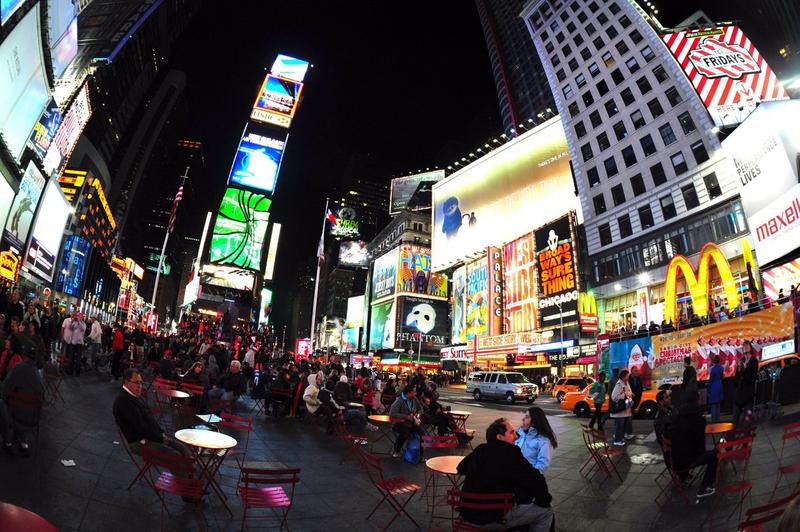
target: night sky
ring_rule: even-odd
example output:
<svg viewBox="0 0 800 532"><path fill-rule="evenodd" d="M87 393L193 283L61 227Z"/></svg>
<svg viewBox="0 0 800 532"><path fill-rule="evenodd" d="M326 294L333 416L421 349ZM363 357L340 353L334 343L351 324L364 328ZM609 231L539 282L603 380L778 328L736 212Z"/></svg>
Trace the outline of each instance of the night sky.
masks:
<svg viewBox="0 0 800 532"><path fill-rule="evenodd" d="M187 73L189 99L194 122L190 136L203 141L207 167L207 182L195 184L220 199L238 140L267 69L278 52L309 60L314 66L305 80L304 97L292 126L271 211L283 227L277 265L275 319L279 324L288 321L288 292L298 263L316 255L325 197L341 181L346 164L353 154L371 154L381 168L376 174L356 177L385 182L392 176L451 163L501 131L498 105L483 34L473 1L463 0L412 1L392 6L384 2L350 1L295 1L282 3L242 2L224 5L209 1L178 42L171 64Z"/></svg>

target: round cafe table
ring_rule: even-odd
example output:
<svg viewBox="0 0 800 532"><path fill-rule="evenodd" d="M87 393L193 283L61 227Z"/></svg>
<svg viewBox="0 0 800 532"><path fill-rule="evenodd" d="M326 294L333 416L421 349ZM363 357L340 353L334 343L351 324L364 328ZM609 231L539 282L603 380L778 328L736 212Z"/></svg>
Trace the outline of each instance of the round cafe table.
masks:
<svg viewBox="0 0 800 532"><path fill-rule="evenodd" d="M425 487L421 495L423 497L427 497L430 507L431 521L435 518L434 513L437 502L437 484L436 480L438 476L443 476L447 478L453 488L459 489L461 484L461 479L457 469L464 457L460 455L445 455L430 458L425 461L426 468L425 473L427 478L425 483ZM445 518L449 519L449 517L440 516L440 518Z"/></svg>
<svg viewBox="0 0 800 532"><path fill-rule="evenodd" d="M216 423L222 422L222 418L214 414L196 414L196 418L200 419L209 429L214 430L218 430L218 427L216 427ZM201 428L204 425L200 425Z"/></svg>
<svg viewBox="0 0 800 532"><path fill-rule="evenodd" d="M227 497L221 489L215 478L217 473L229 450L237 445L237 440L232 437L222 433L207 430L189 429L183 429L175 432L175 438L191 447L195 459L201 466L202 474L206 479L205 489L212 487L225 508L232 517L233 514L226 502Z"/></svg>
<svg viewBox="0 0 800 532"><path fill-rule="evenodd" d="M728 422L721 422L719 423L712 423L706 424L705 429L705 434L709 436L712 440L712 444L716 446L722 436L723 435L734 430L736 426L732 423Z"/></svg>
<svg viewBox="0 0 800 532"><path fill-rule="evenodd" d="M368 416L368 420L374 423L379 429L379 435L372 443L371 450L375 453L375 445L379 442L385 439L389 442L389 451L377 454L390 454L394 448L395 440L392 428L393 424L399 420L388 415L375 414Z"/></svg>
<svg viewBox="0 0 800 532"><path fill-rule="evenodd" d="M446 412L461 432L466 432L466 422L470 415L471 417L471 412L467 411L451 410Z"/></svg>
<svg viewBox="0 0 800 532"><path fill-rule="evenodd" d="M24 508L7 503L0 503L0 530L14 531L21 530L28 532L58 532L58 528L37 514L30 511Z"/></svg>
<svg viewBox="0 0 800 532"><path fill-rule="evenodd" d="M157 394L162 396L171 398L176 399L185 399L190 397L189 393L178 390L160 388L156 390Z"/></svg>

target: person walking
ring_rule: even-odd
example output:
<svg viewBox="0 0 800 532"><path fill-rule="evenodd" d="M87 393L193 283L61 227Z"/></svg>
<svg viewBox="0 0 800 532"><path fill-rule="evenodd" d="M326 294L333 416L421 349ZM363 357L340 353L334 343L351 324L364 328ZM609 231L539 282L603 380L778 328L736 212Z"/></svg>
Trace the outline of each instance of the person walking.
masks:
<svg viewBox="0 0 800 532"><path fill-rule="evenodd" d="M123 326L118 324L115 329L112 345L112 364L111 368L112 376L112 380L117 380L121 377L120 368L122 359L124 352L124 339Z"/></svg>
<svg viewBox="0 0 800 532"><path fill-rule="evenodd" d="M605 372L600 372L596 381L592 385L589 390L589 394L593 402L595 410L589 424L590 429L594 428L596 422L598 430L602 431L604 423L602 408L604 404L606 395Z"/></svg>
<svg viewBox="0 0 800 532"><path fill-rule="evenodd" d="M73 311L71 315L62 324L62 338L66 348L65 352L70 364L68 373L80 376L82 352L86 325L78 311Z"/></svg>
<svg viewBox="0 0 800 532"><path fill-rule="evenodd" d="M557 440L544 412L541 408L533 406L527 409L523 416L522 425L517 430L517 438L515 443L522 451L523 455L530 464L542 474L548 469L552 460L552 450L558 447Z"/></svg>
<svg viewBox="0 0 800 532"><path fill-rule="evenodd" d="M633 438L633 434L625 434L626 427L632 415L633 394L628 382L630 374L628 370L622 370L619 375L619 379L616 384L612 392L610 408L611 413L610 417L615 420L615 429L613 445L618 446L625 446L625 440Z"/></svg>
<svg viewBox="0 0 800 532"><path fill-rule="evenodd" d="M720 407L724 397L723 390L723 380L724 368L720 363L720 359L719 355L714 355L713 360L713 364L710 371L708 390L709 396L709 403L711 407L711 423L718 423L720 415Z"/></svg>

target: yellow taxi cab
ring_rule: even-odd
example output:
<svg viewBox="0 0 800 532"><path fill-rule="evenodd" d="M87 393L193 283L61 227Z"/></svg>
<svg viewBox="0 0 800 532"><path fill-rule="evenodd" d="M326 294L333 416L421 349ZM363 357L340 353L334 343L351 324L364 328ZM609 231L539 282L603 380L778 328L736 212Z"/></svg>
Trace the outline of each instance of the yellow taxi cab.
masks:
<svg viewBox="0 0 800 532"><path fill-rule="evenodd" d="M556 398L558 402L561 402L566 394L570 392L577 392L583 390L593 383L593 379L586 377L562 377L557 380L552 390L552 397Z"/></svg>
<svg viewBox="0 0 800 532"><path fill-rule="evenodd" d="M777 357L759 361L759 370L765 370L769 372L779 371L779 370L788 366L792 366L800 364L800 357L795 352Z"/></svg>
<svg viewBox="0 0 800 532"><path fill-rule="evenodd" d="M594 409L594 404L588 392L590 387L586 387L584 390L576 392L568 392L564 395L560 405L562 409L569 411L580 417L589 417L592 413ZM643 390L641 401L634 412L634 414L640 417L650 419L654 417L657 411L656 395L658 390ZM605 394L605 401L602 408L602 412L608 412L609 400L608 394Z"/></svg>

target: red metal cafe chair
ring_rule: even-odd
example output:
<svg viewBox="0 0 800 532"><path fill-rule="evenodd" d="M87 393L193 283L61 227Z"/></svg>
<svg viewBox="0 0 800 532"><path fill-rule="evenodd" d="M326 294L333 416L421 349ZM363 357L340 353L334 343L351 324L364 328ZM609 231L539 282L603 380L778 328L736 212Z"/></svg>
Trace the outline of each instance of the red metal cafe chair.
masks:
<svg viewBox="0 0 800 532"><path fill-rule="evenodd" d="M674 494L677 494L687 505L690 504L688 488L698 476L694 474L695 468L690 467L685 469L679 470L675 467L672 458L672 442L670 438L664 437L662 440L662 447L665 463L665 468L655 479L659 492L655 499L655 501L660 507L668 503ZM668 476L668 481L664 482L664 476Z"/></svg>
<svg viewBox="0 0 800 532"><path fill-rule="evenodd" d="M386 531L398 517L404 515L419 529L419 525L406 510L406 506L421 487L402 476L386 477L383 468L380 457L368 453L363 450L359 450L364 468L370 481L381 496L380 500L366 518L368 520L372 517L380 506L385 502L393 509L394 515L382 530Z"/></svg>
<svg viewBox="0 0 800 532"><path fill-rule="evenodd" d="M126 490L130 490L131 488L136 482L145 477L150 466L149 464L143 461L140 463L139 459L133 454L125 437L121 430L118 427L118 435L120 442L129 458L137 470L137 474L129 484Z"/></svg>
<svg viewBox="0 0 800 532"><path fill-rule="evenodd" d="M457 510L462 509L471 509L484 511L489 510L493 510L502 512L501 520L510 510L512 506L512 501L514 497L514 493L473 493L454 490L448 490L447 495L447 500L448 504L451 508L451 515L452 527L454 531L471 532L477 532L480 530L504 530L505 528L499 521L496 528L488 528L484 527L478 528L472 526L460 517L455 517Z"/></svg>
<svg viewBox="0 0 800 532"><path fill-rule="evenodd" d="M340 465L343 465L352 455L357 455L361 447L369 443L368 437L365 435L358 435L350 433L347 429L344 419L342 410L337 410L337 420L334 424L334 434L346 444L345 452L340 461Z"/></svg>
<svg viewBox="0 0 800 532"><path fill-rule="evenodd" d="M745 500L751 493L753 486L752 482L747 478L748 465L752 449L752 438L743 438L727 442L720 442L717 446L717 460L716 491L707 520L709 529L713 529L713 522L716 508L722 497L736 496L737 501L733 510L726 520L726 522L739 510L738 520L741 521L741 515ZM741 463L741 471L734 470L736 474L733 481L722 485L722 478L725 467L729 464L733 466L734 463Z"/></svg>
<svg viewBox="0 0 800 532"><path fill-rule="evenodd" d="M456 450L458 447L458 440L456 436L451 434L452 435L439 436L425 435L421 437L420 444L421 448L426 450L435 449ZM424 485L421 497L426 499L429 495L428 490L431 486L433 474L429 472L427 466L424 470ZM435 498L435 493L432 494Z"/></svg>
<svg viewBox="0 0 800 532"><path fill-rule="evenodd" d="M800 491L760 506L750 508L746 511L744 520L739 523L738 528L739 532L763 532L765 529L764 525L775 521L782 517L786 506L795 498L800 496Z"/></svg>
<svg viewBox="0 0 800 532"><path fill-rule="evenodd" d="M217 425L221 430L223 428L244 433L244 437L236 437L237 445L234 449L228 450L225 458L234 458L238 466L241 468L246 457L250 436L253 430L254 418L231 414L223 411L219 414L222 419Z"/></svg>
<svg viewBox="0 0 800 532"><path fill-rule="evenodd" d="M166 504L165 494L168 493L188 499L193 499L198 501L202 498L204 490L204 478L188 478L195 473L195 462L193 458L185 457L172 453L161 452L145 445L142 449L142 456L148 470L148 475L151 475L153 469L159 472L158 477L151 481L151 485L159 498L161 503L161 528L164 529L164 513L170 514ZM193 504L194 508L202 519L203 523L207 525L201 504ZM169 471L159 471L167 468ZM187 476L176 476L182 474Z"/></svg>
<svg viewBox="0 0 800 532"><path fill-rule="evenodd" d="M274 512L279 511L280 522L279 529L283 528L292 505L296 485L299 480L300 469L267 469L243 467L240 471L240 477L237 490L242 501L243 511L241 530L244 530L246 520L249 509L258 508L270 509ZM290 488L288 494L285 488L287 484Z"/></svg>
<svg viewBox="0 0 800 532"><path fill-rule="evenodd" d="M774 497L779 487L781 482L785 477L796 474L798 477L791 491L797 491L800 486L800 461L796 461L792 463L784 463L784 454L787 441L791 442L793 440L800 442L800 422L795 422L784 426L784 432L782 436L782 443L779 458L779 465L771 497Z"/></svg>
<svg viewBox="0 0 800 532"><path fill-rule="evenodd" d="M617 467L617 461L626 454L624 447L612 447L607 443L605 432L595 429L591 429L590 440L601 466L607 477L610 477L612 471L616 475L620 482L624 482Z"/></svg>

